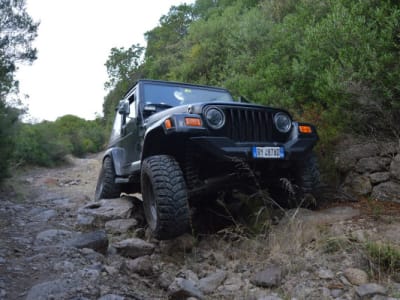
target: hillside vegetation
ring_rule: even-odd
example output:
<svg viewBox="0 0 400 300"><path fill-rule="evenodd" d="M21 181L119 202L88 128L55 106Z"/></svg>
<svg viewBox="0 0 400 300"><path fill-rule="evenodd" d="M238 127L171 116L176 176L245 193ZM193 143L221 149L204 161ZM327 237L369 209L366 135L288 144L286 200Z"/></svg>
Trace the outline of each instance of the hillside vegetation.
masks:
<svg viewBox="0 0 400 300"><path fill-rule="evenodd" d="M342 132L354 131L365 134L394 134L398 132L400 100L400 1L354 0L247 0L227 1L197 0L194 5L181 5L170 9L169 13L161 18L159 26L146 33L147 46L145 50L139 45L133 45L129 49L113 48L106 64L110 77L107 86L111 89L104 102L104 114L109 125L116 102L120 99L127 87L140 77L192 82L226 87L237 96L242 95L254 102L275 106L282 106L290 110L297 116L317 124L324 142L331 141Z"/></svg>
<svg viewBox="0 0 400 300"><path fill-rule="evenodd" d="M296 118L311 122L317 125L321 139L319 150L328 162L332 143L345 132L381 137L398 137L400 113L400 1L393 0L198 0L192 5L183 4L171 7L168 13L160 18L159 25L146 33L147 48L134 42L130 48L113 48L105 65L110 76L105 85L108 93L103 104L104 117L93 121L87 121L71 116L65 116L54 122L45 122L33 125L21 124L18 117L22 113L3 99L19 90L14 75L17 61L32 62L37 54L30 44L36 36L37 26L26 13L23 0L13 2L2 0L3 9L0 14L1 29L0 40L0 90L1 94L0 109L0 179L5 177L8 164L30 164L53 165L69 152L79 156L101 149L110 130L116 105L128 88L139 78L165 79L226 87L236 96L242 95L253 102L274 106L281 106L291 111Z"/></svg>

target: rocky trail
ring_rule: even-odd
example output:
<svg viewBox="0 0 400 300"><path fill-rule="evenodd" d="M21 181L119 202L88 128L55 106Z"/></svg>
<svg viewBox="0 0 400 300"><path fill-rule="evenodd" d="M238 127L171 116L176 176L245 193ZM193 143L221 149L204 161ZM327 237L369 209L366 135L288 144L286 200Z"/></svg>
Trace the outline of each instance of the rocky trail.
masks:
<svg viewBox="0 0 400 300"><path fill-rule="evenodd" d="M377 202L367 198L351 203L342 202L332 203L315 211L303 209L288 210L272 223L267 222L263 234L249 234L239 222L209 234L185 235L170 241L158 241L152 238L146 230L139 198L128 196L96 203L92 201L100 163L98 156L84 159L72 159L69 166L52 169L35 168L19 171L6 184L0 194L0 299L97 299L108 300L131 299L251 299L259 300L304 299L400 299L400 204L385 202ZM381 253L373 248L380 245L391 246ZM389 251L393 260L385 264Z"/></svg>

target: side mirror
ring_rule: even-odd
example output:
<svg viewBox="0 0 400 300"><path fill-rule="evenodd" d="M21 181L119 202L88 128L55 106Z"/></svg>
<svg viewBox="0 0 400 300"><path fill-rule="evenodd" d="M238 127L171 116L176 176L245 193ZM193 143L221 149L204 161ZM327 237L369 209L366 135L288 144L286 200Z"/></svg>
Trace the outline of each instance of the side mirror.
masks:
<svg viewBox="0 0 400 300"><path fill-rule="evenodd" d="M128 100L121 100L119 103L118 109L118 113L122 115L126 116L130 114L130 105Z"/></svg>

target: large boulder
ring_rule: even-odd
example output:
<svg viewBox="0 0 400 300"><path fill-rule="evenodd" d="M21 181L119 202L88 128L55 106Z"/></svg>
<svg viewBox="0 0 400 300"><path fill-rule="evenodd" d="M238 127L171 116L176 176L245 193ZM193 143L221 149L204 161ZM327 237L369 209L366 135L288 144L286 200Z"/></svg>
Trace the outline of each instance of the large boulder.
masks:
<svg viewBox="0 0 400 300"><path fill-rule="evenodd" d="M354 141L349 141L340 146L335 158L335 163L339 171L343 173L347 173L355 167L359 159L377 156L381 152L379 145L376 143L354 144Z"/></svg>
<svg viewBox="0 0 400 300"><path fill-rule="evenodd" d="M132 213L133 205L132 201L126 198L118 198L114 199L104 199L100 201L96 202L92 202L86 205L78 211L78 216L77 221L78 225L83 226L103 226L107 221L119 219L126 219L130 217Z"/></svg>
<svg viewBox="0 0 400 300"><path fill-rule="evenodd" d="M392 201L400 203L400 184L392 181L388 181L380 184L374 187L372 191L371 198L379 200Z"/></svg>
<svg viewBox="0 0 400 300"><path fill-rule="evenodd" d="M347 177L345 183L344 183L346 191L356 195L367 195L371 193L372 189L372 185L369 176L365 175L359 175L355 173L353 173L348 176Z"/></svg>
<svg viewBox="0 0 400 300"><path fill-rule="evenodd" d="M380 172L388 170L391 160L390 158L380 157L369 157L367 158L361 158L357 163L355 167L356 172L361 173L359 174L369 173Z"/></svg>
<svg viewBox="0 0 400 300"><path fill-rule="evenodd" d="M393 160L392 161L390 165L390 173L393 178L400 181L400 154L397 154Z"/></svg>

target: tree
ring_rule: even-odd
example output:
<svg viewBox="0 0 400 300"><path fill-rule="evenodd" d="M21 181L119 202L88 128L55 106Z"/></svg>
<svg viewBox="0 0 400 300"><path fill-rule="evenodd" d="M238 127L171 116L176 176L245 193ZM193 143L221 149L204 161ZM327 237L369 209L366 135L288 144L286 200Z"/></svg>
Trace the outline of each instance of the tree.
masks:
<svg viewBox="0 0 400 300"><path fill-rule="evenodd" d="M105 87L109 89L115 87L118 82L129 82L139 77L139 67L141 63L142 54L145 49L138 44L136 44L125 50L125 47L117 48L112 48L110 54L106 63L105 64L109 78L108 82L105 83Z"/></svg>
<svg viewBox="0 0 400 300"><path fill-rule="evenodd" d="M35 38L37 34L38 23L35 23L26 11L25 0L0 0L0 126L0 181L8 175L8 167L14 148L15 127L18 121L19 112L5 101L10 94L17 94L18 90L18 83L15 78L18 63L29 63L36 59L36 51L32 46L32 42Z"/></svg>
<svg viewBox="0 0 400 300"><path fill-rule="evenodd" d="M37 34L38 23L35 23L26 11L25 0L0 0L0 96L3 102L4 101L5 96L11 92L16 92L18 88L18 84L15 80L14 76L17 69L16 63L29 63L36 59L36 49L32 48L32 42L35 38Z"/></svg>
<svg viewBox="0 0 400 300"><path fill-rule="evenodd" d="M171 68L181 63L183 55L182 51L183 47L182 43L185 37L188 33L190 24L196 19L191 5L183 4L181 5L171 7L168 14L161 17L160 20L160 25L149 31L145 35L147 42L147 46L145 56L144 72L147 78L162 79L174 79L171 73Z"/></svg>

